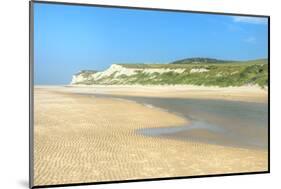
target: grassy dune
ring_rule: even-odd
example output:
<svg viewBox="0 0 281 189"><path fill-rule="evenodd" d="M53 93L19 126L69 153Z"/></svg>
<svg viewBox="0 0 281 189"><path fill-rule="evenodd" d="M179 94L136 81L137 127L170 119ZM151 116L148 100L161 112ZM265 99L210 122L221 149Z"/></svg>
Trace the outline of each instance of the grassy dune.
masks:
<svg viewBox="0 0 281 189"><path fill-rule="evenodd" d="M140 72L140 73L130 78L126 78L129 84L137 83L144 84L186 84L203 85L208 86L212 85L224 87L229 86L240 86L250 84L257 84L261 86L266 86L268 81L267 78L267 72L268 68L267 64L259 65L238 65L233 64L229 65L187 65L185 72L181 73L169 72L161 74L156 73L150 74ZM190 69L206 69L210 71L203 73L190 73ZM152 81L151 78L155 78Z"/></svg>
<svg viewBox="0 0 281 189"><path fill-rule="evenodd" d="M116 78L113 74L107 78L104 78L99 81L96 81L96 84L102 83L105 84L109 79L113 80L109 84L132 84L155 85L162 85L166 84L170 85L183 84L202 85L207 86L218 86L222 87L233 86L254 85L258 85L264 87L268 85L268 65L266 60L255 60L257 61L241 62L232 62L220 64L214 63L208 63L196 64L192 63L188 64L122 64L122 66L127 68L131 68L144 69L142 70L138 70L136 74L128 76L126 75L121 75ZM171 71L163 73L149 73L145 72L145 69L171 69ZM185 71L181 73L174 72L173 69L184 69ZM192 72L192 70L205 70L205 72Z"/></svg>

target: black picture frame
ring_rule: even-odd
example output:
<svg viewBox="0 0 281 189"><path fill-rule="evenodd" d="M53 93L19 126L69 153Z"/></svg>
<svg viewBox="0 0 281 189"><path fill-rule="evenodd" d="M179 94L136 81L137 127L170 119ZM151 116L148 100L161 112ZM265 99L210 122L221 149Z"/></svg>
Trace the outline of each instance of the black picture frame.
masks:
<svg viewBox="0 0 281 189"><path fill-rule="evenodd" d="M35 0L33 1L29 1L29 188L41 188L62 187L71 186L94 185L102 184L123 183L136 182L168 180L181 179L199 178L212 177L233 176L242 175L265 174L270 173L270 16L268 15L248 14L219 12L199 11L188 10L168 9L159 8L137 7L130 6L110 5L95 4L79 3L59 2L53 1L40 1ZM159 11L172 12L193 13L206 14L221 15L240 16L255 17L266 18L268 21L268 100L268 163L268 167L267 171L251 172L230 173L220 174L201 175L191 176L169 177L156 178L142 179L132 179L128 180L108 181L94 182L80 183L59 184L49 185L33 185L33 178L34 175L33 170L34 168L33 163L34 155L33 151L34 127L34 120L33 122L34 114L34 102L33 104L34 96L34 57L34 22L33 7L34 3L45 4L53 4L71 6L82 6L95 7L108 8L131 9L136 10Z"/></svg>

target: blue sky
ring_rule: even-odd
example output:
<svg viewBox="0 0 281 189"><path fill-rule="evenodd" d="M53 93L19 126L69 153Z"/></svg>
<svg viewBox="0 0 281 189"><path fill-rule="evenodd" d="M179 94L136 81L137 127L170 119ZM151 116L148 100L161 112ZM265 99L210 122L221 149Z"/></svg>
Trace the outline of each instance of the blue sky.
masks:
<svg viewBox="0 0 281 189"><path fill-rule="evenodd" d="M82 70L104 70L114 63L167 63L175 60L192 57L206 57L233 60L245 60L263 58L267 58L268 51L267 26L267 18L233 16L206 14L171 12L144 10L138 10L114 8L108 8L47 4L35 3L34 10L34 37L35 83L40 85L67 84L71 81L72 75Z"/></svg>

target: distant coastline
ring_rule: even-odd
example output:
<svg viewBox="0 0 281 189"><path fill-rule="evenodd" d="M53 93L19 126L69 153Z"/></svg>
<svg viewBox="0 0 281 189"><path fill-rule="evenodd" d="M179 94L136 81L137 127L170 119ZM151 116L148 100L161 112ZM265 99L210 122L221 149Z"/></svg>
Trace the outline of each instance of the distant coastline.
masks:
<svg viewBox="0 0 281 189"><path fill-rule="evenodd" d="M259 86L262 88L267 88L268 84L268 59L261 59L246 61L231 61L203 58L191 58L172 62L168 64L112 64L109 68L104 71L87 70L83 70L76 74L72 78L71 85L148 85L184 85L207 86L232 87L245 86Z"/></svg>

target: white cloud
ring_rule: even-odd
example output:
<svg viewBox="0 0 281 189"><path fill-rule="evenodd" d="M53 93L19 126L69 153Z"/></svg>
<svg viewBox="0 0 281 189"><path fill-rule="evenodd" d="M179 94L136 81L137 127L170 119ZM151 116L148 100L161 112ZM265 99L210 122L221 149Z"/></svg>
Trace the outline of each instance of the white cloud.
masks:
<svg viewBox="0 0 281 189"><path fill-rule="evenodd" d="M258 17L254 17L238 16L233 16L233 21L236 22L248 23L253 24L267 24L267 18Z"/></svg>

